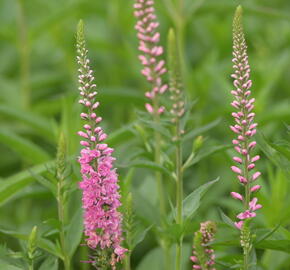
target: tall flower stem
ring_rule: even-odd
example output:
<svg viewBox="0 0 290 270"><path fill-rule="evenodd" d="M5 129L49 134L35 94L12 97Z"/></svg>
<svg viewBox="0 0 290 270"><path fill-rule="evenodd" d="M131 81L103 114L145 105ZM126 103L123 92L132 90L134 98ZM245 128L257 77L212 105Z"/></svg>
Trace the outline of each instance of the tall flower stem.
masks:
<svg viewBox="0 0 290 270"><path fill-rule="evenodd" d="M97 100L96 84L94 82L93 72L90 67L84 33L84 26L81 20L78 25L77 34L77 61L78 65L80 98L79 103L83 105L83 109L80 116L84 124L82 130L77 133L83 139L79 142L83 147L78 160L81 166L82 180L79 185L82 190L82 200L84 212L84 225L87 245L93 250L95 254L91 256L89 263L98 269L110 269L115 270L119 261L122 260L127 250L121 246L123 240L122 233L122 221L123 217L118 208L121 206L118 181L118 176L114 164L115 159L111 154L115 151L105 143L107 136L100 125L103 118L97 115L96 110L100 104Z"/></svg>
<svg viewBox="0 0 290 270"><path fill-rule="evenodd" d="M175 169L176 191L176 224L182 226L183 222L183 171L182 148L182 141L181 141L183 132L181 124L181 118L185 112L184 105L184 99L183 86L181 77L180 62L180 56L178 52L178 44L176 39L174 30L170 29L168 37L168 51L169 73L169 90L171 94L170 99L172 100L171 117L171 121L173 124L174 129L173 134L173 138L175 145ZM176 262L175 269L180 270L181 268L182 249L183 235L181 235L176 246Z"/></svg>
<svg viewBox="0 0 290 270"><path fill-rule="evenodd" d="M70 270L70 260L69 256L67 252L67 249L65 241L65 210L66 200L65 195L66 197L65 184L65 173L66 151L66 146L64 137L63 132L60 136L57 157L56 175L57 179L57 198L56 196L58 207L58 218L60 222L60 243L63 256L63 261L65 270Z"/></svg>
<svg viewBox="0 0 290 270"><path fill-rule="evenodd" d="M152 116L154 124L158 127L161 122L160 116L164 111L164 107L160 105L160 96L168 89L167 85L162 83L162 75L167 71L165 67L165 60L160 59L163 54L163 47L159 45L160 39L160 34L157 29L159 25L155 11L155 4L154 0L135 0L134 9L134 16L138 19L135 28L137 31L137 36L139 40L139 45L138 49L142 53L138 56L143 66L141 73L145 76L151 87L150 91L146 92L145 95L150 101L150 103L146 103L145 106L147 110ZM165 194L165 189L161 172L155 171L156 184L159 200L159 207L161 218L161 225L164 230L165 228L166 207ZM155 129L153 134L154 152L154 162L159 165L162 165L161 153L162 139L160 132ZM166 236L162 236L160 239L160 244L164 253L164 268L168 270L170 267L170 258L168 241Z"/></svg>
<svg viewBox="0 0 290 270"><path fill-rule="evenodd" d="M176 203L177 213L176 220L177 224L182 225L183 223L183 183L182 162L182 149L180 141L180 126L179 119L176 124L176 132L177 144L175 152L176 158ZM182 247L183 237L184 236L181 236L177 244L176 249L176 265L175 269L177 270L181 270Z"/></svg>
<svg viewBox="0 0 290 270"><path fill-rule="evenodd" d="M162 227L166 226L164 221L166 216L166 211L165 194L163 180L161 172L157 171L155 173L155 177L157 184L157 189L159 200L159 210L161 217L161 223ZM155 151L154 156L154 160L156 164L160 164L161 162L161 134L156 130L154 131ZM167 245L167 241L164 237L160 239L162 248L164 253L164 269L171 269L171 265L170 252L168 244ZM160 115L156 112L153 117L155 122L156 126L160 126ZM158 109L158 100L154 100L157 102L153 102L154 107Z"/></svg>
<svg viewBox="0 0 290 270"><path fill-rule="evenodd" d="M233 84L235 89L231 91L234 97L234 101L230 104L238 111L231 113L235 120L236 124L230 127L233 132L238 136L232 141L238 154L238 155L232 158L239 166L232 166L231 168L233 172L237 174L238 179L240 183L244 188L244 195L235 192L231 192L232 197L243 202L245 211L236 216L240 221L235 223L236 227L241 231L240 243L243 250L244 259L243 264L243 270L249 270L249 258L252 247L252 237L249 225L252 218L256 216L255 210L261 209L263 205L257 204L258 198L251 198L252 193L257 191L262 187L259 185L253 185L253 182L257 180L261 174L260 172L253 172L256 166L255 162L260 159L260 155L252 156L252 152L256 145L256 142L251 139L255 135L257 125L254 121L255 113L253 113L255 98L250 98L252 82L250 79L250 66L248 60L246 40L244 35L242 21L242 8L240 5L236 10L233 23L233 63L234 73L231 75L234 80Z"/></svg>

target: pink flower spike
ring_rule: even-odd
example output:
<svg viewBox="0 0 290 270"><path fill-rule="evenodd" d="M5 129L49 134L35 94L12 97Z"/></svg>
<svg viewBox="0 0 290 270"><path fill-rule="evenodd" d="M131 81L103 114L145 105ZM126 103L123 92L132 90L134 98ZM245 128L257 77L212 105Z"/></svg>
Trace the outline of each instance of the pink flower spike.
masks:
<svg viewBox="0 0 290 270"><path fill-rule="evenodd" d="M242 173L241 169L235 166L232 166L231 168L233 172L238 173L236 174L241 174Z"/></svg>
<svg viewBox="0 0 290 270"><path fill-rule="evenodd" d="M255 192L261 189L261 186L260 185L257 185L253 186L250 190L252 191L250 192Z"/></svg>
<svg viewBox="0 0 290 270"><path fill-rule="evenodd" d="M237 229L241 230L243 226L244 222L245 221L238 221L240 222L235 222L234 224Z"/></svg>
<svg viewBox="0 0 290 270"><path fill-rule="evenodd" d="M78 26L77 39L77 62L79 66L79 87L81 98L86 106L82 108L86 111L81 113L81 118L86 122L83 127L83 131L77 133L88 140L79 141L82 147L78 161L80 163L82 180L78 185L82 191L82 200L84 231L86 244L92 249L97 250L104 250L108 256L109 260L110 269L116 269L116 263L122 259L127 250L122 247L122 215L118 209L121 205L119 192L118 177L114 164L115 158L111 156L113 149L109 148L104 144L100 144L100 140L105 139L106 135L98 125L102 118L97 116L94 110L100 105L96 98L97 92L93 90L95 87L93 73L89 65L88 52L85 46L83 23L81 21ZM94 253L87 262L95 265L99 260L98 254Z"/></svg>
<svg viewBox="0 0 290 270"><path fill-rule="evenodd" d="M163 47L159 45L160 38L160 34L157 28L159 24L156 20L156 16L154 6L154 1L150 0L146 1L140 0L135 0L134 9L135 9L134 14L137 18L137 21L135 27L137 31L137 36L139 40L139 44L138 49L142 52L139 56L140 61L143 66L141 73L147 80L151 85L151 91L146 92L145 96L150 99L155 99L156 96L164 93L167 89L167 85L163 85L162 80L162 75L166 72L165 63L164 59L160 59L163 52ZM150 114L157 113L161 113L161 111L154 111L154 109L146 104L145 106L147 110ZM158 103L156 107L161 107ZM155 103L155 101L151 103Z"/></svg>
<svg viewBox="0 0 290 270"><path fill-rule="evenodd" d="M231 196L235 199L243 201L243 196L240 194L235 192L231 192Z"/></svg>

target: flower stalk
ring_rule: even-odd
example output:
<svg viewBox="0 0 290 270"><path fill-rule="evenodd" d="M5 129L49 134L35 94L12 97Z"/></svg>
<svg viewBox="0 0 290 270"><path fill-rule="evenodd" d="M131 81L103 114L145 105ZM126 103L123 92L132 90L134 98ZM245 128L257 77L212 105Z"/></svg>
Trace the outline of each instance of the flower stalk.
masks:
<svg viewBox="0 0 290 270"><path fill-rule="evenodd" d="M176 216L176 223L182 226L183 222L183 171L182 148L181 139L184 132L183 132L180 121L185 112L184 105L183 87L181 82L180 65L178 51L178 47L176 39L174 30L170 29L168 37L168 48L169 76L169 84L170 98L172 102L172 107L170 112L171 116L171 121L174 127L173 135L173 139L176 146L175 149L175 163L176 197L176 207L177 211ZM179 240L177 244L176 251L176 262L175 269L180 270L181 268L182 249L183 235L182 235Z"/></svg>
<svg viewBox="0 0 290 270"><path fill-rule="evenodd" d="M122 238L122 230L121 226L122 220L122 216L118 209L121 206L118 181L118 176L114 167L115 158L111 157L114 150L104 143L107 137L107 135L99 125L102 120L96 113L99 103L96 98L97 93L93 74L89 64L88 53L85 42L83 22L81 20L78 25L77 38L77 62L79 66L79 87L81 98L79 102L83 107L83 111L80 116L84 122L83 129L77 133L82 139L80 142L83 148L80 153L79 162L81 166L82 181L80 183L80 187L83 192L82 200L84 212L84 223L86 240L87 244L94 252L90 260L85 262L90 263L98 269L116 269L116 265L124 256L127 250L121 246Z"/></svg>
<svg viewBox="0 0 290 270"><path fill-rule="evenodd" d="M231 196L235 199L242 201L244 206L244 211L236 216L240 220L234 224L241 232L241 245L243 249L244 259L243 269L245 270L249 269L249 256L252 248L251 241L252 236L250 230L249 223L252 218L256 216L255 210L261 209L263 205L257 204L258 200L256 197L252 198L252 194L259 190L262 186L253 184L261 175L260 171L254 172L255 166L255 162L259 160L261 156L255 155L254 157L253 153L256 143L252 138L256 133L256 129L257 125L254 121L255 113L253 113L255 99L250 97L252 82L250 79L250 67L248 62L247 47L244 35L242 23L242 8L240 5L236 10L233 23L233 63L234 73L232 74L233 82L235 89L231 91L231 92L234 97L234 101L230 104L238 111L231 113L235 120L236 124L230 127L233 132L237 135L237 138L232 141L238 154L237 156L233 157L233 161L238 165L231 167L232 171L237 174L237 177L240 183L244 188L244 196L232 191Z"/></svg>
<svg viewBox="0 0 290 270"><path fill-rule="evenodd" d="M162 80L162 75L167 71L165 67L165 60L160 59L163 54L163 47L159 45L160 39L160 34L157 30L159 23L156 19L157 19L154 6L154 0L136 0L134 4L134 16L138 19L135 28L137 31L137 36L139 40L139 45L138 49L142 53L138 56L143 66L141 73L151 85L151 90L146 92L145 95L149 102L145 104L146 109L152 116L156 126L160 126L160 115L164 112L165 108L160 105L160 96L166 91L168 87ZM166 216L166 209L165 194L162 175L159 171L155 171L155 176L159 200L159 208L163 228L165 225L164 220ZM161 156L161 145L162 141L161 134L155 128L154 133L154 163L162 165ZM161 241L161 245L164 251L164 260L166 265L166 269L170 269L170 256L167 241L164 237Z"/></svg>

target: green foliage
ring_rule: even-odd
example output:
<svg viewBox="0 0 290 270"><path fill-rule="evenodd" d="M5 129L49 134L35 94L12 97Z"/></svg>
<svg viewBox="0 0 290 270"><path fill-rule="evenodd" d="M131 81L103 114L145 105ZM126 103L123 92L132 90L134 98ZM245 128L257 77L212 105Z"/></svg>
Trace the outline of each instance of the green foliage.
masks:
<svg viewBox="0 0 290 270"><path fill-rule="evenodd" d="M186 112L180 123L186 134L182 135L184 174L184 216L186 220L183 225L174 224L175 196L173 152L177 142L173 142L169 116L165 115L161 125L154 124L144 109L144 94L148 86L139 73L140 67L137 57L137 42L135 34L132 1L95 1L83 0L61 1L54 0L46 1L37 0L21 1L1 0L0 5L0 58L0 119L1 123L0 136L0 270L28 270L28 257L33 254L35 269L46 270L65 269L62 262L64 258L59 238L61 224L58 218L57 204L58 190L65 192L65 245L71 261L71 269L89 270L89 265L79 262L88 258L86 247L78 247L82 241L82 216L80 195L77 184L80 180L79 167L76 161L80 147L76 133L80 127L75 52L75 26L80 18L84 18L92 65L98 85L101 107L98 112L103 118L103 126L109 136L106 142L115 149L115 155L123 198L122 212L129 211L126 230L130 233L131 268L139 270L148 269L159 269L164 259L157 239L165 235L171 245L183 235L183 269L190 269L191 239L200 222L210 219L216 221L219 228L214 246L217 250L217 270L238 268L241 259L239 245L239 233L234 226L235 216L241 209L229 196L230 192L239 189L238 183L230 171L232 147L229 143L233 137L227 126L232 123L230 101L231 82L229 76L231 69L231 23L235 8L242 1L214 0L156 1L156 8L161 24L161 43L165 46L168 29L174 28L177 46L169 46L166 51L173 57L178 49L180 64L174 56L168 63L176 73L182 70L182 79L187 99ZM257 154L262 155L257 167L262 171L261 190L257 196L263 205L251 229L255 237L252 244L257 250L251 254L251 265L257 264L257 270L284 270L290 267L289 242L290 213L289 209L290 197L289 125L290 119L289 100L290 38L289 17L290 3L286 0L243 0L244 26L247 36L249 56L253 77L253 95L256 99L256 118L259 125L256 137L258 144ZM161 218L158 211L158 198L154 177L155 170L162 174L166 188L167 217ZM161 164L154 163L154 147L152 134L156 130L163 137ZM66 148L57 152L59 136L62 132ZM79 21L78 41L83 38L83 21ZM37 235L34 241L30 231L37 225ZM214 179L219 175L221 180L205 183L204 179ZM59 178L65 178L64 184L58 189ZM165 105L169 108L168 96L164 96ZM172 45L174 38L171 30L170 39ZM172 259L175 253L171 246Z"/></svg>

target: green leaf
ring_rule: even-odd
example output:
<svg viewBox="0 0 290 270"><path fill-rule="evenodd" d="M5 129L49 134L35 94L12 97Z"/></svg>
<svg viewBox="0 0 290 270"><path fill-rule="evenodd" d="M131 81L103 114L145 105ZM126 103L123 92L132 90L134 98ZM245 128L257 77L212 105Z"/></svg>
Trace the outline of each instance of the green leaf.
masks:
<svg viewBox="0 0 290 270"><path fill-rule="evenodd" d="M190 132L186 134L185 135L182 139L184 141L190 140L191 139L206 132L215 127L221 122L221 119L217 119L201 127L194 129Z"/></svg>
<svg viewBox="0 0 290 270"><path fill-rule="evenodd" d="M22 268L19 268L13 265L9 264L6 262L2 260L0 260L0 269L7 270L22 270Z"/></svg>
<svg viewBox="0 0 290 270"><path fill-rule="evenodd" d="M271 161L278 167L282 168L281 169L287 177L290 176L290 168L288 159L286 159L283 155L279 154L276 149L273 148L271 144L261 132L258 132L255 136L260 147L260 148L263 152L269 159Z"/></svg>
<svg viewBox="0 0 290 270"><path fill-rule="evenodd" d="M10 130L6 130L1 128L0 131L0 142L6 145L19 154L22 158L30 163L35 164L44 162L50 159L50 158L49 154L42 149L37 145L30 141L16 134L12 131Z"/></svg>
<svg viewBox="0 0 290 270"><path fill-rule="evenodd" d="M152 227L154 225L152 225L150 226L143 230L143 229L140 231L136 232L133 238L132 242L132 246L130 247L133 251L133 248L137 246L138 244L142 242L149 231Z"/></svg>
<svg viewBox="0 0 290 270"><path fill-rule="evenodd" d="M82 208L79 208L75 213L68 227L66 234L66 240L65 238L66 243L66 247L68 247L68 253L70 257L72 257L77 248L81 241L83 230L83 219L82 214L83 216Z"/></svg>
<svg viewBox="0 0 290 270"><path fill-rule="evenodd" d="M38 237L36 242L38 247L60 258L62 258L63 257L60 251L54 243L49 240L39 237ZM6 235L11 236L15 238L27 241L29 240L29 235L31 234L26 234L20 233L13 231L0 228L0 233L2 233Z"/></svg>
<svg viewBox="0 0 290 270"><path fill-rule="evenodd" d="M290 163L290 151L286 148L289 148L289 145L281 145L273 143L269 143L270 146L271 144L272 148L273 148L285 157Z"/></svg>
<svg viewBox="0 0 290 270"><path fill-rule="evenodd" d="M183 214L186 219L190 219L198 208L199 208L201 199L205 192L214 184L219 181L219 178L216 179L205 184L201 186L195 190L184 199L183 204Z"/></svg>
<svg viewBox="0 0 290 270"><path fill-rule="evenodd" d="M134 134L131 128L133 127L133 123L129 125L125 126L111 133L110 134L108 138L106 139L106 143L108 143L110 145L115 147L115 146L120 144L124 142L129 140L134 137Z"/></svg>
<svg viewBox="0 0 290 270"><path fill-rule="evenodd" d="M52 192L52 193L55 197L57 194L57 189L56 187L50 180L43 176L39 174L35 174L32 170L29 170L29 171L34 178L43 186Z"/></svg>
<svg viewBox="0 0 290 270"><path fill-rule="evenodd" d="M193 157L191 161L187 163L184 169L189 168L189 167L194 165L201 161L203 159L213 154L224 151L225 150L229 149L233 147L232 145L221 145L219 146L213 146L211 147L207 150L200 151L195 157Z"/></svg>
<svg viewBox="0 0 290 270"><path fill-rule="evenodd" d="M153 205L152 201L150 200L146 197L138 190L134 190L133 193L133 203L134 211L136 215L143 219L149 224L158 224L160 221L160 216L156 206L157 205Z"/></svg>
<svg viewBox="0 0 290 270"><path fill-rule="evenodd" d="M235 228L234 222L233 222L231 218L230 218L220 209L219 209L222 221L226 224L230 226L230 227L234 227Z"/></svg>
<svg viewBox="0 0 290 270"><path fill-rule="evenodd" d="M54 140L54 135L47 119L41 117L29 112L20 110L16 108L3 105L0 105L0 114L18 120L22 123L24 123L28 125L32 128L38 133L51 140Z"/></svg>
<svg viewBox="0 0 290 270"><path fill-rule="evenodd" d="M256 248L261 249L267 249L283 251L290 254L290 240L264 240L256 245Z"/></svg>
<svg viewBox="0 0 290 270"><path fill-rule="evenodd" d="M30 184L35 181L35 179L31 174L29 171L25 170L23 171L5 179L6 180L0 181L0 207L14 197L17 193ZM39 174L44 172L47 170L47 166L51 166L54 165L54 161L50 161L52 162L44 163L45 164L35 166L30 169L31 170L36 174Z"/></svg>
<svg viewBox="0 0 290 270"><path fill-rule="evenodd" d="M151 161L147 160L139 160L137 161L132 161L134 162L127 164L129 165L120 165L118 164L119 167L133 167L144 168L148 168L156 171L160 171L161 172L169 175L171 174L169 170L168 170L164 167Z"/></svg>
<svg viewBox="0 0 290 270"><path fill-rule="evenodd" d="M258 238L256 240L254 243L254 245L256 245L265 240L268 238L278 230L281 225L281 223L278 224L271 230L265 233Z"/></svg>
<svg viewBox="0 0 290 270"><path fill-rule="evenodd" d="M47 257L41 265L40 264L39 270L58 270L58 259L52 256L48 256L50 257Z"/></svg>
<svg viewBox="0 0 290 270"><path fill-rule="evenodd" d="M138 266L137 266L136 270L149 270L147 269L154 270L159 270L162 268L159 266L163 265L163 258L164 258L162 250L160 247L159 247L149 251L142 259ZM183 244L182 261L182 269L187 269L187 267L192 248L190 244ZM170 263L174 266L175 260L175 251L174 247L171 251L170 257L171 261Z"/></svg>

